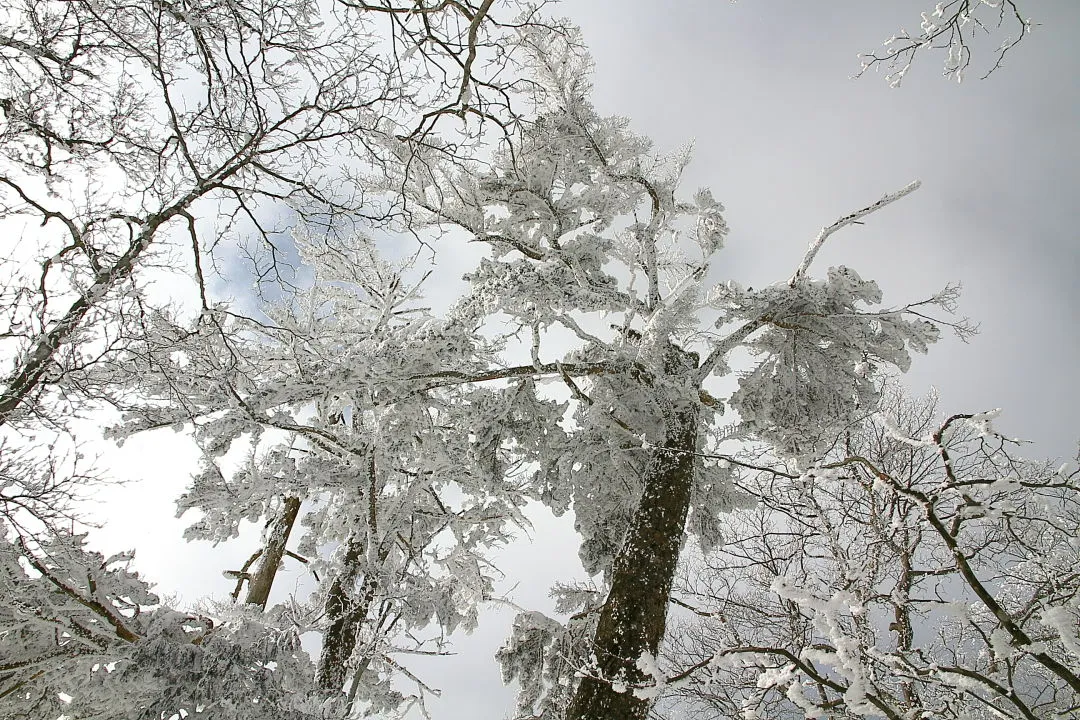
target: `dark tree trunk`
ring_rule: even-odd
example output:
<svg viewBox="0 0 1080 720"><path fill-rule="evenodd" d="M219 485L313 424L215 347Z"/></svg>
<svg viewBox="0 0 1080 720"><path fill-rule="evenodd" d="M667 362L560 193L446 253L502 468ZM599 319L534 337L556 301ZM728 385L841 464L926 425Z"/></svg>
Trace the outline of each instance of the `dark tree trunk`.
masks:
<svg viewBox="0 0 1080 720"><path fill-rule="evenodd" d="M354 534L347 541L342 569L329 587L324 604L324 613L328 624L324 633L317 673L317 681L320 688L328 692L338 692L342 690L346 673L345 664L352 652L358 630L355 626L352 594L357 576L357 571L363 547Z"/></svg>
<svg viewBox="0 0 1080 720"><path fill-rule="evenodd" d="M271 522L258 564L248 581L248 589L244 602L265 609L273 583L286 551L287 542L298 515L302 501L297 497L285 497L282 513Z"/></svg>
<svg viewBox="0 0 1080 720"><path fill-rule="evenodd" d="M377 573L389 551L389 544L380 544L374 558L364 562L365 552L371 552L360 539L365 537L368 543L376 543L378 538L377 473L374 451L369 447L367 453L367 518L357 517L357 525L347 538L339 572L330 585L324 604L324 615L328 626L323 634L323 644L317 668L317 684L324 693L333 694L343 691L349 662L355 650L361 626L367 617L379 586ZM356 587L363 571L361 588Z"/></svg>
<svg viewBox="0 0 1080 720"><path fill-rule="evenodd" d="M344 569L331 585L324 606L324 611L329 622L323 636L323 645L318 663L317 682L323 691L333 693L342 691L347 676L348 664L354 652L361 627L368 616L379 585L374 568L368 568L360 587L354 596L353 589L357 580L357 569L361 558L362 544L350 539L344 560ZM385 557L386 553L379 553L380 563Z"/></svg>
<svg viewBox="0 0 1080 720"><path fill-rule="evenodd" d="M652 704L651 698L635 696L632 687L650 684L653 680L638 668L638 659L647 653L655 658L665 631L668 604L692 491L698 420L697 406L688 403L670 412L664 448L655 450L646 467L641 500L628 528L623 547L613 563L610 592L601 612L594 638L594 650L599 678L582 677L568 707L566 720L636 720L645 719ZM623 693L612 687L612 681L626 686ZM682 357L689 355L673 348Z"/></svg>

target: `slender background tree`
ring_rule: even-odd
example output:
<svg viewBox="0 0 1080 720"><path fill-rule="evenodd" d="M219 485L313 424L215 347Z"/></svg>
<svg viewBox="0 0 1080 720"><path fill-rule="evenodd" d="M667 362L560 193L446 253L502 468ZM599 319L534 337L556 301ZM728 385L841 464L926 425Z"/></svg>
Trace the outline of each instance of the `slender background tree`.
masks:
<svg viewBox="0 0 1080 720"><path fill-rule="evenodd" d="M935 398L912 401L893 385L880 414L845 438L816 468L802 473L769 463L767 456L745 457L743 461L763 469L748 477L747 491L760 500L755 509L733 512L721 541L685 567L677 593L692 617L671 638L672 681L687 713L696 716L827 717L1064 718L1076 713L1080 702L1076 552L1080 476L1075 462L1063 465L1019 459L1019 444L992 431L993 413L940 417Z"/></svg>

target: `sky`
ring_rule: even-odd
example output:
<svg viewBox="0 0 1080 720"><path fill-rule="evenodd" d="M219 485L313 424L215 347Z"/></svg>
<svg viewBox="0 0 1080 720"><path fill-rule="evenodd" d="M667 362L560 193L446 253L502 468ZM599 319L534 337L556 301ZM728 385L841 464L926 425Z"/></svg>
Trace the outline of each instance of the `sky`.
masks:
<svg viewBox="0 0 1080 720"><path fill-rule="evenodd" d="M682 0L678 3L636 0L567 0L557 10L579 24L595 58L594 100L601 113L629 116L636 132L652 137L660 149L674 150L692 140L695 150L683 187L709 186L725 206L731 233L713 275L756 287L788 278L819 228L919 178L922 189L830 239L814 267L844 264L879 282L889 305L926 297L950 282L963 282L960 312L981 324L981 333L966 344L948 336L914 364L905 381L916 394L936 385L945 412L976 412L1001 406L1000 430L1034 442L1024 450L1031 457L1073 455L1080 435L1080 388L1074 372L1079 364L1080 246L1076 222L1077 190L1080 186L1080 46L1071 32L1080 27L1080 3L1070 0L1020 3L1039 25L988 80L973 72L961 85L941 77L942 54L923 56L898 89L873 72L857 80L858 52L873 49L903 25L914 29L930 3L907 0L807 2L803 0ZM137 565L165 594L178 593L185 602L230 589L220 571L239 567L255 546L257 532L225 547L185 546L172 507L197 457L189 444L165 432L137 438L102 459L128 483L97 497L105 524L92 541L107 550L138 547ZM461 640L457 657L412 665L445 694L429 707L436 719L503 718L512 708L513 689L502 688L492 655L508 632L513 610L493 610L473 637ZM531 609L550 610L546 592L553 580L581 574L571 522L539 512L530 536L502 553L502 563L515 571L514 602ZM281 589L302 581L292 566L281 578ZM991 59L985 52L974 63L983 68Z"/></svg>

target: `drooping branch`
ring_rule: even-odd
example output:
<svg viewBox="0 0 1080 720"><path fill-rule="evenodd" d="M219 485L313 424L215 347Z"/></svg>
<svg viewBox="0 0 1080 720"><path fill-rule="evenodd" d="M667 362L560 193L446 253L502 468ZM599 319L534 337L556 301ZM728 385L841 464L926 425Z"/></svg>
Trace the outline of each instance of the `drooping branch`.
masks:
<svg viewBox="0 0 1080 720"><path fill-rule="evenodd" d="M23 538L19 537L17 541L23 556L34 569L39 572L70 599L92 611L114 629L116 637L128 643L133 643L140 639L138 635L129 629L119 615L109 608L91 593L89 597L84 593L57 577L54 572L31 552Z"/></svg>

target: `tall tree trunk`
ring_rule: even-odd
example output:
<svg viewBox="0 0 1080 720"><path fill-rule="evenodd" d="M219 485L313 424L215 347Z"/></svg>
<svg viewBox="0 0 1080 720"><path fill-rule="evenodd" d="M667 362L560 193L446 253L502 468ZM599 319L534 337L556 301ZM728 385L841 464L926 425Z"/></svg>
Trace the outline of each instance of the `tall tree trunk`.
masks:
<svg viewBox="0 0 1080 720"><path fill-rule="evenodd" d="M639 658L647 654L655 658L665 631L668 604L692 491L698 420L697 406L688 403L671 411L664 448L655 449L645 469L642 497L628 529L623 546L613 564L610 592L601 612L593 643L598 677L583 677L569 704L566 720L637 720L646 718L653 699L634 695L632 687L654 681L638 667ZM689 355L673 347L679 355ZM612 682L626 687L613 687Z"/></svg>
<svg viewBox="0 0 1080 720"><path fill-rule="evenodd" d="M301 504L300 498L291 496L284 499L283 510L270 524L258 565L248 580L248 589L244 602L265 609L273 583L286 551L286 545L298 515Z"/></svg>
<svg viewBox="0 0 1080 720"><path fill-rule="evenodd" d="M378 572L389 553L390 544L378 542L377 471L374 449L368 446L366 453L367 461L367 518L358 517L356 527L347 538L340 571L329 587L324 604L324 614L328 624L323 634L323 643L317 670L317 684L323 692L331 694L342 691L347 673L347 665L353 654L361 625L367 617L378 587ZM357 590L356 585L362 569L364 573L361 587ZM367 562L361 562L367 552Z"/></svg>
<svg viewBox="0 0 1080 720"><path fill-rule="evenodd" d="M379 586L375 568L367 567L360 588L354 593L363 546L358 540L350 537L344 558L342 571L330 586L324 606L324 611L329 624L323 634L323 643L318 665L317 680L320 688L328 694L342 691L347 676L348 664L355 650L361 626L367 618ZM385 558L387 553L383 551L378 554L380 564Z"/></svg>

